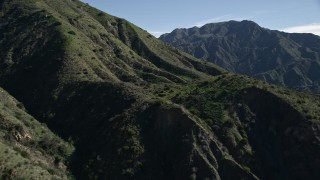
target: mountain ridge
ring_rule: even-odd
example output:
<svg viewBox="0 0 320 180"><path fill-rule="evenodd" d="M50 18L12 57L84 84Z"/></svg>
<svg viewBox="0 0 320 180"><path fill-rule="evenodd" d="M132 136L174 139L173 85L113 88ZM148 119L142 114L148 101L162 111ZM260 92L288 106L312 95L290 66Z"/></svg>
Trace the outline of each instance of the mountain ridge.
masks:
<svg viewBox="0 0 320 180"><path fill-rule="evenodd" d="M165 42L173 45L201 59L212 62L230 71L251 76L274 84L280 85L301 91L319 93L319 73L317 73L319 69L319 49L320 37L312 34L287 33L274 30L270 30L263 28L251 21L243 21L241 22L233 21L228 22L214 23L205 25L200 28L180 29L176 29L171 33L162 35L159 39Z"/></svg>
<svg viewBox="0 0 320 180"><path fill-rule="evenodd" d="M203 62L177 49L163 43L141 29L125 20L114 17L78 1L48 0L6 0L2 5L0 22L7 25L0 27L1 36L0 47L0 85L22 102L30 114L64 139L72 143L75 149L66 160L71 173L76 179L218 179L292 179L296 178L315 179L319 176L316 168L320 162L317 154L320 144L318 139L320 115L320 96L295 92L244 76L227 72L214 64ZM261 101L268 102L261 105ZM299 163L306 165L301 167Z"/></svg>

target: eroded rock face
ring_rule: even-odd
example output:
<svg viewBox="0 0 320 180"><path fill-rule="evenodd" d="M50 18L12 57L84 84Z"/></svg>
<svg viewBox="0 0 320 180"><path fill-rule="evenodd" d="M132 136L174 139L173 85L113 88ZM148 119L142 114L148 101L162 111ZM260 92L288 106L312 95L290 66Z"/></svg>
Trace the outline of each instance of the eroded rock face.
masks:
<svg viewBox="0 0 320 180"><path fill-rule="evenodd" d="M67 178L69 169L77 179L256 179L286 179L305 176L305 177L319 179L313 167L319 167L318 150L320 107L320 97L286 90L246 77L226 72L215 65L206 63L161 42L151 35L125 20L111 16L78 1L48 0L6 0L0 2L2 18L0 22L10 22L0 28L0 83L25 105L19 104L2 97L0 92L0 99L11 102L0 107L0 111L6 110L4 114L9 114L12 121L23 126L12 129L10 123L0 121L0 135L5 134L4 140L27 146L23 155L30 159L41 156L35 162L44 158L45 165L49 164L52 169L37 171L50 177L50 173L59 175L61 169L66 171L61 174L61 178ZM69 143L60 139L41 124L26 113L25 108L34 117L45 124ZM22 155L8 150L8 155L23 159ZM37 179L27 177L32 173L21 174L24 179ZM259 29L251 29L255 35L259 35ZM60 164L67 160L68 169ZM311 104L311 111L302 111ZM29 133L32 139L25 142ZM13 164L9 160L6 166ZM74 143L75 151L71 148Z"/></svg>
<svg viewBox="0 0 320 180"><path fill-rule="evenodd" d="M170 178L177 179L181 178L185 179L192 178L190 179L197 178L203 179L207 178L212 179L235 179L239 178L258 179L255 175L250 172L246 171L231 157L226 148L217 138L213 132L209 131L201 124L201 120L183 108L179 107L164 109L156 109L154 113L154 118L149 120L146 132L151 134L147 135L146 152L151 151L148 154L153 161L158 163L152 165L162 170L163 174L158 174L163 178ZM227 171L232 171L232 174L227 173ZM148 143L152 143L153 147Z"/></svg>
<svg viewBox="0 0 320 180"><path fill-rule="evenodd" d="M18 142L23 141L27 141L32 139L30 134L29 134L24 131L21 132L15 131L14 130L13 134L15 138Z"/></svg>

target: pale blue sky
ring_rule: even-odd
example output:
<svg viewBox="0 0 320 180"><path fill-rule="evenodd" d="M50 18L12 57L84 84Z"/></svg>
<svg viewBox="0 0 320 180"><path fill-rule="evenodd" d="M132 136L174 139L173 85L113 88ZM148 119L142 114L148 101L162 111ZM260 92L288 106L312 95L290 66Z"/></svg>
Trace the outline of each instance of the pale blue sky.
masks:
<svg viewBox="0 0 320 180"><path fill-rule="evenodd" d="M271 29L282 30L290 32L311 32L320 35L320 0L233 0L149 0L81 0L87 3L110 14L119 17L124 18L157 36L162 33L169 32L176 28L187 28L195 26L201 26L207 23L214 22L218 22L232 20L251 20L256 22L262 26Z"/></svg>

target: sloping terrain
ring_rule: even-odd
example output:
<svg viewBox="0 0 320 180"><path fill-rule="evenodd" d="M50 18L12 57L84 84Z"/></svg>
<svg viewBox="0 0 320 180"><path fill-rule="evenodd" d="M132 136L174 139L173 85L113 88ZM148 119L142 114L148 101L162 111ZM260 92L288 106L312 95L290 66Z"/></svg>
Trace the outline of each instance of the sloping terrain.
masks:
<svg viewBox="0 0 320 180"><path fill-rule="evenodd" d="M0 88L0 179L67 179L71 177L66 165L66 161L73 151L73 147L59 138L49 130L45 124L41 124L26 112L22 103L16 100L6 92Z"/></svg>
<svg viewBox="0 0 320 180"><path fill-rule="evenodd" d="M319 150L320 114L320 96L299 93L277 87L246 77L229 73L210 63L206 63L163 43L141 29L123 19L116 18L75 0L6 0L1 3L0 34L0 85L22 102L31 114L63 138L74 144L75 150L68 160L68 166L76 179L265 179L319 179L317 168L320 164Z"/></svg>
<svg viewBox="0 0 320 180"><path fill-rule="evenodd" d="M201 28L195 27L188 29L177 29L170 33L162 35L159 39L176 47L194 56L214 63L230 71L251 76L268 82L301 91L317 93L320 93L320 37L312 34L307 34L287 33L266 29L261 27L255 23L250 21L244 21L240 22L234 21L215 23L205 25Z"/></svg>

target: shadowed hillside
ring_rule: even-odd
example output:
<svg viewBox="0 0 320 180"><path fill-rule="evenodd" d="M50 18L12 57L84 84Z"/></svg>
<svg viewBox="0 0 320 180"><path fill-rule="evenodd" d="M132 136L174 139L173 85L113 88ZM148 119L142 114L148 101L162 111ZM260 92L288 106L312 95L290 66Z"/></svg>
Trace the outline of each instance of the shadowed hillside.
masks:
<svg viewBox="0 0 320 180"><path fill-rule="evenodd" d="M320 96L298 93L243 76L229 73L210 63L206 63L170 46L166 45L138 27L125 20L111 16L76 0L6 0L1 3L0 34L0 85L24 104L29 113L48 126L54 132L74 145L75 149L68 159L68 167L76 179L257 179L319 179L317 171L319 164L319 146Z"/></svg>
<svg viewBox="0 0 320 180"><path fill-rule="evenodd" d="M0 175L1 179L69 179L71 175L67 166L68 165L69 157L73 151L73 148L71 144L65 142L50 131L45 124L40 123L26 112L25 108L21 102L19 102L0 87Z"/></svg>

